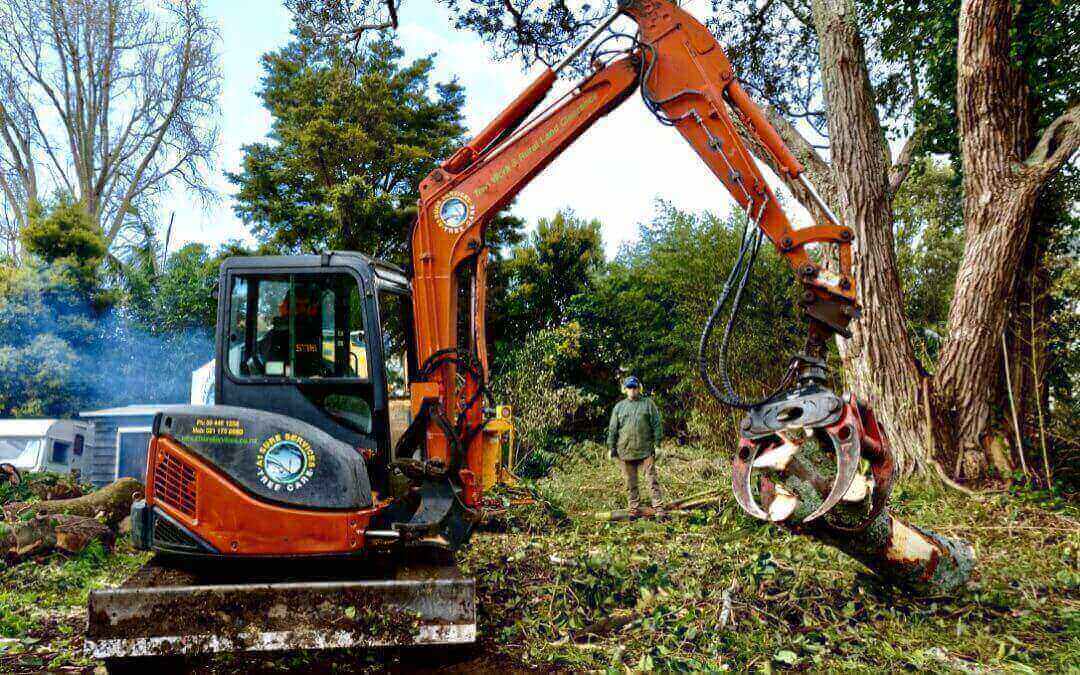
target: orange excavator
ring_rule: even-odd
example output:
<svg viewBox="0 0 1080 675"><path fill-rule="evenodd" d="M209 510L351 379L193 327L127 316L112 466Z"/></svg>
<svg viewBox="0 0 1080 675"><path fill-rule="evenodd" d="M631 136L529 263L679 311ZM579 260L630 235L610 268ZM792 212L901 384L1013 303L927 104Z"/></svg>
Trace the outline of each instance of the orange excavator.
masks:
<svg viewBox="0 0 1080 675"><path fill-rule="evenodd" d="M782 469L808 433L836 451L836 472L802 523L818 521L847 495L868 461L873 495L863 528L883 511L892 477L892 456L873 414L850 396L840 397L826 387L825 344L858 317L851 255L852 230L840 224L809 184L802 166L742 87L720 45L702 24L670 0L627 0L582 43L541 75L481 132L421 181L418 217L411 233L411 266L405 271L354 253L232 259L223 264L220 281L214 406L172 407L157 414L147 460L146 497L132 509L135 540L167 562L209 561L219 571L232 562L278 561L304 582L145 588L98 592L92 597L89 648L96 657L126 657L189 650L270 649L394 643L384 622L393 607L423 624L392 623L412 642L470 641L476 632L469 579L356 580L373 551L456 550L483 516L486 490L500 474L510 409L494 405L486 386L489 367L485 344L486 228L491 219L569 145L636 91L659 122L676 129L747 215L742 247L702 334L699 358L703 383L720 402L746 411L731 479L737 502L754 517L782 521L787 500L774 498L781 485L763 485L757 494L773 496L768 511L754 498L753 468ZM756 255L765 238L785 256L800 283L809 336L776 392L762 400L744 400L733 389L725 363L735 317ZM740 135L752 137L787 183L801 182L816 200L821 223L796 229L789 220ZM186 603L207 620L241 606L250 611L257 596L268 604L250 638L238 638L226 627L202 624L195 637L177 609ZM349 627L295 609L342 604L378 608L379 622ZM591 71L567 94L540 110L561 71L577 61L591 44ZM317 583L296 572L323 558L345 559L346 576ZM635 35L609 31L617 16L630 17L639 27ZM275 615L276 601L290 608Z"/></svg>

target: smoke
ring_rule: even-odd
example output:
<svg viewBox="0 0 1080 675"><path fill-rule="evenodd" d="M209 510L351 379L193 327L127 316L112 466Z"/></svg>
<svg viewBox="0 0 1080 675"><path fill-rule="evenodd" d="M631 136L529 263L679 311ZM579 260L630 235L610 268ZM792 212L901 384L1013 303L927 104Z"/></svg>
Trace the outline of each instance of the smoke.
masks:
<svg viewBox="0 0 1080 675"><path fill-rule="evenodd" d="M184 316L155 320L153 311L138 312L129 306L112 304L108 298L92 300L46 271L24 268L0 280L0 364L0 415L31 416L70 416L80 411L133 404L188 402L191 371L213 357L213 330L207 326L185 324Z"/></svg>
<svg viewBox="0 0 1080 675"><path fill-rule="evenodd" d="M189 399L191 372L213 357L213 331L208 327L192 327L151 332L153 327L143 327L124 310L109 310L98 320L97 339L81 346L79 360L87 366L77 377L86 394L87 405L95 408L148 403L186 403Z"/></svg>

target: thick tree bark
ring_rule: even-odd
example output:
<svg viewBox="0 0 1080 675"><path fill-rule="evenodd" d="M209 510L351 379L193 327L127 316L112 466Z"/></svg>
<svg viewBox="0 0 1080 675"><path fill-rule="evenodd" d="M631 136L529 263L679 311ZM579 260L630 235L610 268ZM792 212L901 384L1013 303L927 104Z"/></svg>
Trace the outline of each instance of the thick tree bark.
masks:
<svg viewBox="0 0 1080 675"><path fill-rule="evenodd" d="M814 0L813 7L827 107L833 175L842 220L855 231L854 256L857 295L864 317L853 324L853 339L842 341L841 352L854 392L872 405L893 446L901 472L908 474L926 465L931 455L918 400L921 376L907 332L900 284L897 272L893 234L892 191L884 139L868 75L863 42L858 29L858 18L852 0Z"/></svg>
<svg viewBox="0 0 1080 675"><path fill-rule="evenodd" d="M949 440L941 449L940 458L964 467L967 477L980 477L992 462L1001 473L1012 468L993 451L990 436L1001 392L1001 338L1006 322L1006 308L1014 293L1040 187L1080 145L1080 114L1076 106L1047 129L1039 143L1033 144L1028 93L1024 77L1010 52L1013 5L1006 0L964 0L960 6L957 95L964 194L965 251L957 277L948 322L948 331L935 381L938 405Z"/></svg>

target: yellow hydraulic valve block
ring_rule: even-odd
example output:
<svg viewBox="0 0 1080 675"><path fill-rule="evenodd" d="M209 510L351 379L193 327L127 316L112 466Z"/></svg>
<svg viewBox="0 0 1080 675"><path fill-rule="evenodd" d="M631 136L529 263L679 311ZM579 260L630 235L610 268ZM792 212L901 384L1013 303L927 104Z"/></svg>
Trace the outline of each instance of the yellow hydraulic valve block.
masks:
<svg viewBox="0 0 1080 675"><path fill-rule="evenodd" d="M512 471L515 460L516 435L511 406L501 405L496 407L495 417L486 423L483 430L484 438L481 481L481 490L486 491L498 484L513 485L517 480Z"/></svg>

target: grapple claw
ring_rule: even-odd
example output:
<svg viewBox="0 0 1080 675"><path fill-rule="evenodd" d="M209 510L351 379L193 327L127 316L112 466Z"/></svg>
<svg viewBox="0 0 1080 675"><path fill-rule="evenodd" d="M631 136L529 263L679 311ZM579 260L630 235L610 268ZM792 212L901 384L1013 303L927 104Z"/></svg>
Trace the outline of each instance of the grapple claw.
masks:
<svg viewBox="0 0 1080 675"><path fill-rule="evenodd" d="M822 516L838 504L850 488L858 472L861 453L860 436L855 422L849 419L850 411L847 412L841 422L825 429L834 445L837 465L835 477L829 493L819 507L806 517L803 522L810 522Z"/></svg>
<svg viewBox="0 0 1080 675"><path fill-rule="evenodd" d="M808 523L820 518L834 508L848 493L859 474L861 459L865 457L869 462L873 481L869 514L853 528L836 525L837 530L857 531L866 527L885 508L891 488L895 466L887 441L871 411L849 395L842 398L819 385L795 389L750 410L742 423L739 450L733 463L732 486L737 503L750 515L763 520L769 520L769 513L758 504L752 493L752 474L755 464L783 477L794 452L785 452L785 445L799 446L800 442L791 440L791 432L795 429L802 438L813 434L820 438L828 437L835 451L836 471L827 495L823 495L823 502L801 522Z"/></svg>
<svg viewBox="0 0 1080 675"><path fill-rule="evenodd" d="M732 487L735 499L741 508L749 514L762 520L769 520L769 514L761 508L753 497L750 480L754 461L759 451L757 443L744 437L740 442L740 447L733 462L732 471Z"/></svg>

